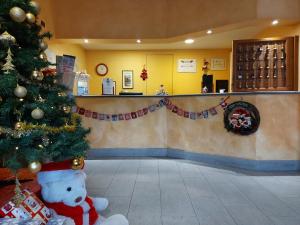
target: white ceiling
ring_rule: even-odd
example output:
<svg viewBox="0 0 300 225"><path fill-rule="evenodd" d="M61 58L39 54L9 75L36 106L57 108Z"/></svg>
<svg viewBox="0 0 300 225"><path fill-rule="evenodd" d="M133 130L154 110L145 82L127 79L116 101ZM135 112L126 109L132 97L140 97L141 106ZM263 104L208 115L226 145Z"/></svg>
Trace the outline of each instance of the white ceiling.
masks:
<svg viewBox="0 0 300 225"><path fill-rule="evenodd" d="M88 50L144 50L173 49L221 49L231 48L233 40L250 39L257 37L257 35L263 31L267 26L263 24L259 25L255 25L233 30L229 31L214 33L210 35L204 34L200 34L188 35L184 37L179 37L172 39L142 40L142 44L137 44L136 40L130 39L115 40L103 39L94 39L88 41L90 42L86 45L82 39L74 39L70 40L66 39L60 41L64 42L80 44L84 48ZM194 44L189 45L185 44L184 41L187 38L191 38L195 40Z"/></svg>

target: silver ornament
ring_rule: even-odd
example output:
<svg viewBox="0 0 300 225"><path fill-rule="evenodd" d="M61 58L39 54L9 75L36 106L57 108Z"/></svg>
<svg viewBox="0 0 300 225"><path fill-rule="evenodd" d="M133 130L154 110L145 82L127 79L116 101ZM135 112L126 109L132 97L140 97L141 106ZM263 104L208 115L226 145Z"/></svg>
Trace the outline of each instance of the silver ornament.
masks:
<svg viewBox="0 0 300 225"><path fill-rule="evenodd" d="M42 142L45 147L46 147L50 144L50 140L47 136L43 136L45 137L42 137Z"/></svg>
<svg viewBox="0 0 300 225"><path fill-rule="evenodd" d="M25 87L17 85L17 86L14 91L14 94L19 98L24 98L27 94L27 89Z"/></svg>
<svg viewBox="0 0 300 225"><path fill-rule="evenodd" d="M45 51L48 47L47 43L43 41L40 41L40 47L41 51Z"/></svg>
<svg viewBox="0 0 300 225"><path fill-rule="evenodd" d="M35 109L31 112L31 114L32 118L38 120L43 118L44 117L44 113L43 110L39 109L41 108L37 108Z"/></svg>
<svg viewBox="0 0 300 225"><path fill-rule="evenodd" d="M13 21L20 23L24 22L26 18L26 15L24 10L18 7L15 7L11 8L9 13L11 18L12 18Z"/></svg>
<svg viewBox="0 0 300 225"><path fill-rule="evenodd" d="M27 23L28 22L32 24L35 23L36 19L35 15L31 13L27 13L26 16Z"/></svg>
<svg viewBox="0 0 300 225"><path fill-rule="evenodd" d="M44 76L42 72L37 70L34 70L32 73L32 78L36 80L41 81L44 79Z"/></svg>
<svg viewBox="0 0 300 225"><path fill-rule="evenodd" d="M39 14L41 10L40 4L35 1L30 1L29 4L32 8L33 7L37 15L38 14Z"/></svg>

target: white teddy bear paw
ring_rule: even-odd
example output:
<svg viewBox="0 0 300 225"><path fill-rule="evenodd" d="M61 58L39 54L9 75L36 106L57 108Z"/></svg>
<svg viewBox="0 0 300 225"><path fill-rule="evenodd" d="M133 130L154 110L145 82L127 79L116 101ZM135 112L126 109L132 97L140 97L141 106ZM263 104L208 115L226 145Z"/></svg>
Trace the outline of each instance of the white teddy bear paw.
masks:
<svg viewBox="0 0 300 225"><path fill-rule="evenodd" d="M100 212L101 211L105 210L108 206L109 205L109 201L105 198L93 198L94 208L95 206L96 211Z"/></svg>

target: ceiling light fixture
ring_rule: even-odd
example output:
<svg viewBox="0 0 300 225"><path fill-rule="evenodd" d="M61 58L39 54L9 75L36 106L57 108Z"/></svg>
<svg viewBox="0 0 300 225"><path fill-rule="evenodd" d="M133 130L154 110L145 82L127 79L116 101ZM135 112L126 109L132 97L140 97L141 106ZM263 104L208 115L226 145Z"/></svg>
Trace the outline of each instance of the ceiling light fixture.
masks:
<svg viewBox="0 0 300 225"><path fill-rule="evenodd" d="M84 39L84 43L89 43L89 40L88 39Z"/></svg>
<svg viewBox="0 0 300 225"><path fill-rule="evenodd" d="M273 20L272 23L273 27L274 26L279 24L279 20Z"/></svg>
<svg viewBox="0 0 300 225"><path fill-rule="evenodd" d="M139 44L142 42L139 38L136 42Z"/></svg>
<svg viewBox="0 0 300 225"><path fill-rule="evenodd" d="M207 33L208 34L212 34L214 32L212 30L208 30Z"/></svg>
<svg viewBox="0 0 300 225"><path fill-rule="evenodd" d="M185 42L185 44L193 44L194 42L194 40L192 39L186 39Z"/></svg>

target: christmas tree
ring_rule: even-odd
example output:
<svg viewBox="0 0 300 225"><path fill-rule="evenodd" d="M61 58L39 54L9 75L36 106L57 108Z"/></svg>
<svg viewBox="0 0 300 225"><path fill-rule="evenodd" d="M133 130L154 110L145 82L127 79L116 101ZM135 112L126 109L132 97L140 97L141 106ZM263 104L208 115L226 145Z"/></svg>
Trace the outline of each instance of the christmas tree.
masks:
<svg viewBox="0 0 300 225"><path fill-rule="evenodd" d="M34 1L24 0L0 0L0 162L6 167L15 170L29 166L32 172L38 172L42 163L52 161L62 161L68 159L77 159L84 156L89 146L85 139L88 131L81 126L80 119L76 115L72 113L72 108L75 104L73 97L68 96L66 87L59 84L59 75L49 69L50 64L44 52L47 48L46 39L51 37L50 32L44 32L38 17L40 11L40 7L38 3Z"/></svg>

